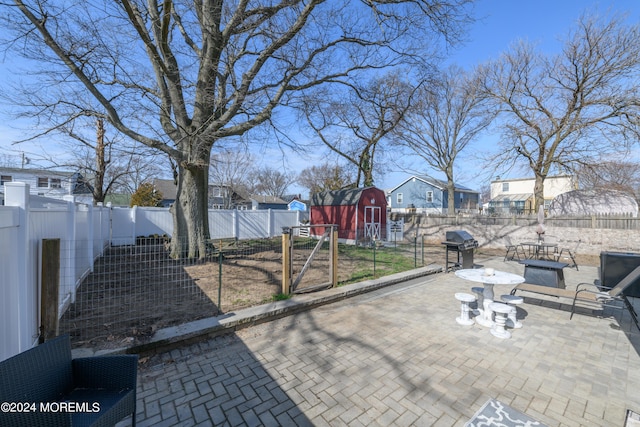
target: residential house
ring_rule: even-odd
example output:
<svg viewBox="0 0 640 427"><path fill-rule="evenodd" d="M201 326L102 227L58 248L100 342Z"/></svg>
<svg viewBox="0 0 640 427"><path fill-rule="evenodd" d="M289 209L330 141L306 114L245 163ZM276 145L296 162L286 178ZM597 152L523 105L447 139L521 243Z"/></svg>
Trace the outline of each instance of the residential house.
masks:
<svg viewBox="0 0 640 427"><path fill-rule="evenodd" d="M29 185L31 195L44 197L55 199L62 200L64 196L71 195L76 196L76 200L85 203L93 203L92 187L79 172L60 171L45 169L7 168L0 168L0 192L4 193L4 184L8 182L23 182Z"/></svg>
<svg viewBox="0 0 640 427"><path fill-rule="evenodd" d="M254 210L270 209L279 210L288 210L288 203L280 198L278 197L262 195L252 195L248 198L251 200L251 209Z"/></svg>
<svg viewBox="0 0 640 427"><path fill-rule="evenodd" d="M413 212L440 214L448 212L448 196L447 183L443 181L424 175L420 176L411 176L397 186L387 192L388 196L388 204L392 212ZM476 212L478 208L479 198L479 193L461 185L455 183L454 202L455 210L468 212L471 211Z"/></svg>
<svg viewBox="0 0 640 427"><path fill-rule="evenodd" d="M532 213L535 211L534 202L534 190L535 178L502 179L498 176L491 184L491 199L489 202L489 213ZM544 190L543 195L545 208L548 208L552 200L559 195L577 189L577 180L575 176L567 175L561 175L547 177L544 182Z"/></svg>
<svg viewBox="0 0 640 427"><path fill-rule="evenodd" d="M208 203L210 209L251 209L251 201L235 192L229 185L210 183L208 187ZM177 193L177 187L173 180L159 179L154 179L153 184L154 188L159 191L163 198L161 202L161 206L168 207L172 205L175 201Z"/></svg>

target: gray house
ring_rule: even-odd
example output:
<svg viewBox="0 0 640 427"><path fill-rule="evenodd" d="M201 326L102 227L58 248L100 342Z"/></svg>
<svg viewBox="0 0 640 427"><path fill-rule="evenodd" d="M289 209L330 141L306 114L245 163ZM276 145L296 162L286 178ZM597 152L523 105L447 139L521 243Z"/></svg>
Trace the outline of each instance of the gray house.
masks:
<svg viewBox="0 0 640 427"><path fill-rule="evenodd" d="M427 176L411 176L400 184L387 192L388 198L388 205L392 212L411 212L439 214L444 213L448 210L448 194L446 182ZM465 211L463 212L477 211L479 202L479 193L463 186L455 184L455 194L454 198L456 211Z"/></svg>
<svg viewBox="0 0 640 427"><path fill-rule="evenodd" d="M4 184L10 182L22 182L29 184L30 194L36 196L62 200L64 196L72 195L76 196L76 200L83 203L92 203L93 199L92 193L93 189L84 177L78 172L41 169L7 168L3 167L0 170L0 193L4 193Z"/></svg>

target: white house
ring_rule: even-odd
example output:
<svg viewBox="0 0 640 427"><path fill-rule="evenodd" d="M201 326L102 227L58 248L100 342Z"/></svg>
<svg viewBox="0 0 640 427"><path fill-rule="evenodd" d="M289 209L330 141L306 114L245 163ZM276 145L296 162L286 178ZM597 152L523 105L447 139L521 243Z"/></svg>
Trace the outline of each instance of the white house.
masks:
<svg viewBox="0 0 640 427"><path fill-rule="evenodd" d="M93 199L91 186L86 182L81 174L77 172L58 171L43 169L4 168L0 167L0 192L4 193L4 184L8 182L22 182L29 185L31 195L40 196L56 199L63 199L63 196L70 195L74 195L83 200L77 200L86 203L91 203Z"/></svg>
<svg viewBox="0 0 640 427"><path fill-rule="evenodd" d="M498 177L490 184L491 195L491 199L489 203L489 212L516 213L530 212L534 210L533 205L535 178L502 179ZM553 199L559 195L577 189L577 180L575 176L567 175L551 176L545 179L543 193L545 209L547 208Z"/></svg>

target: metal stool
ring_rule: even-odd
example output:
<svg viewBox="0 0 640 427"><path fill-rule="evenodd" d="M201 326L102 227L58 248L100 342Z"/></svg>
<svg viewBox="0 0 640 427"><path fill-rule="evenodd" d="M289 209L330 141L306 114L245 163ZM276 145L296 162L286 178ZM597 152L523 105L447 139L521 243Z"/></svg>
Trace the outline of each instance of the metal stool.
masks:
<svg viewBox="0 0 640 427"><path fill-rule="evenodd" d="M511 312L512 307L506 304L495 302L490 304L490 308L495 314L495 322L491 329L491 334L499 338L503 339L507 339L511 337L511 333L505 329L507 319L507 315Z"/></svg>
<svg viewBox="0 0 640 427"><path fill-rule="evenodd" d="M522 328L522 323L517 320L517 311L516 306L523 303L523 298L518 296L512 295L501 295L501 300L506 304L511 305L512 311L508 314L507 325L508 327L517 328Z"/></svg>
<svg viewBox="0 0 640 427"><path fill-rule="evenodd" d="M455 298L461 302L461 312L460 316L456 318L456 322L461 325L472 325L476 322L470 318L469 311L470 313L469 303L473 302L477 299L473 295L465 293L455 293Z"/></svg>

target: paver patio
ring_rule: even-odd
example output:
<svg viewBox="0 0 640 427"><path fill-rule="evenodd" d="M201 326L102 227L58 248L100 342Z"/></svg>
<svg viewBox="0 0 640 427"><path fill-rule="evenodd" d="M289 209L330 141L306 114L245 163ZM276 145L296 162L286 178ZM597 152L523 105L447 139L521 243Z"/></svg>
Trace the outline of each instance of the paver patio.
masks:
<svg viewBox="0 0 640 427"><path fill-rule="evenodd" d="M469 292L473 284L450 274L439 273L241 330L233 334L199 342L144 359L138 381L138 426L244 425L463 426L490 397L496 399L549 426L623 426L627 409L640 413L640 335L625 311L608 310L616 319L578 313L569 321L568 305L528 298L517 309L524 328L512 330L512 339L501 340L479 325L461 326L454 321L460 310L454 292ZM581 282L593 282L597 275L596 267L580 267L580 271L565 269L567 288ZM523 266L497 258L475 261L495 269L522 274ZM508 294L512 286L495 285L496 295Z"/></svg>

